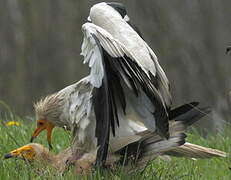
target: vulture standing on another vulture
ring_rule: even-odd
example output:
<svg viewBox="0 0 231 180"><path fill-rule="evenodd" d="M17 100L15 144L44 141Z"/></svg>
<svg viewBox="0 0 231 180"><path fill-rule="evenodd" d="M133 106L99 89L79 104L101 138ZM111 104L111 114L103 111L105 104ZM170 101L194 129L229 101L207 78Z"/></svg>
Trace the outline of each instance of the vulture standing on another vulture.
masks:
<svg viewBox="0 0 231 180"><path fill-rule="evenodd" d="M87 76L78 82L67 87L58 92L46 97L42 99L34 105L37 119L37 127L32 135L32 141L42 130L47 130L47 138L50 148L51 146L51 139L52 129L55 127L66 127L67 129L72 131L73 137L73 142L69 149L68 153L63 153L59 156L63 164L65 162L72 163L77 161L79 166L83 169L89 169L96 159L97 145L97 140L95 136L96 119L92 104L93 98L93 87L90 82L90 76ZM185 138L184 132L186 128L210 112L210 108L202 108L198 106L198 103L194 102L195 103L186 104L170 111L173 117L175 118L169 121L169 127L170 137L168 140L164 139L156 133L148 131L146 127L138 122L133 121L133 111L129 111L126 116L123 117L120 128L116 128L116 136L111 135L109 143L109 153L118 151L130 144L130 154L139 152L143 152L139 156L145 159L145 151L150 151L154 153L159 154L166 151L184 144ZM177 117L173 116L179 112L185 111L185 113ZM154 158L152 154L150 156L146 156L146 161ZM120 151L121 155L125 156L126 152L124 151Z"/></svg>
<svg viewBox="0 0 231 180"><path fill-rule="evenodd" d="M90 11L89 22L84 24L82 28L84 36L81 53L84 57L84 63L88 63L91 69L90 75L79 82L64 89L59 92L45 98L35 105L35 109L37 117L37 128L33 133L31 141L43 130L47 129L47 140L51 148L51 133L54 126L65 127L73 132L74 143L79 155L76 159L90 159L89 163L94 162L96 156L96 165L101 166L106 161L108 150L108 145L111 144L109 139L114 136L115 139L119 137L131 135L144 130L154 133L155 132L163 138L168 139L171 146L171 139L169 139L169 121L182 116L186 120L190 119L192 115L195 116L207 113L192 107L199 105L195 103L186 104L174 110L170 109L171 103L171 96L169 90L169 82L164 72L158 62L155 54L142 38L137 29L130 23L124 5L117 3L106 3L102 2L93 6ZM178 144L180 146L183 142Z"/></svg>
<svg viewBox="0 0 231 180"><path fill-rule="evenodd" d="M90 11L88 22L83 25L82 29L84 36L81 53L84 57L84 63L88 63L91 69L90 74L90 82L94 88L93 93L93 105L95 113L96 123L96 135L98 148L96 165L101 166L106 159L108 150L109 138L111 134L116 135L115 131L116 127L120 128L122 122L129 113L129 111L133 111L133 116L132 120L142 123L151 132L156 132L164 138L169 139L169 124L171 104L171 97L168 80L163 70L159 64L156 55L142 38L138 29L131 24L125 8L121 3L107 3L103 2L93 6Z"/></svg>

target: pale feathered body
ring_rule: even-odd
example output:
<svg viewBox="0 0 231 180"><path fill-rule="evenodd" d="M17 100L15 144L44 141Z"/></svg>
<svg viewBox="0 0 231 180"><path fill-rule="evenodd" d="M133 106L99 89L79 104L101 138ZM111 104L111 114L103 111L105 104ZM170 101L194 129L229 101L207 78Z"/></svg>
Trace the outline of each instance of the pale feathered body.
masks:
<svg viewBox="0 0 231 180"><path fill-rule="evenodd" d="M38 119L44 118L52 122L55 126L60 127L64 127L69 130L77 134L73 134L75 140L80 144L85 144L87 138L90 145L96 149L94 132L95 124L94 113L92 110L92 94L93 86L89 82L89 77L85 77L78 82L67 87L63 89L58 92L44 98L35 104L35 112Z"/></svg>
<svg viewBox="0 0 231 180"><path fill-rule="evenodd" d="M97 162L105 160L107 152L107 146L111 129L114 135L117 127L122 121L122 115L126 116L131 107L134 116L133 120L141 123L152 132L156 131L165 138L169 137L168 121L169 119L168 115L171 104L171 96L169 86L169 82L163 70L159 64L156 55L142 38L139 33L127 20L126 10L124 6L118 3L103 3L95 4L91 9L89 17L90 22L86 23L82 26L84 37L81 54L84 56L84 63L88 63L91 69L90 74L90 82L95 88L93 95L94 97L93 103L96 119L96 135L99 147ZM103 132L99 131L102 128L106 130ZM97 107L102 106L103 111Z"/></svg>
<svg viewBox="0 0 231 180"><path fill-rule="evenodd" d="M67 129L72 131L73 135L73 142L77 149L81 148L85 151L92 151L97 149L97 145L95 134L95 129L96 123L95 116L92 104L92 94L94 86L90 82L90 76L87 76L79 81L63 89L58 92L43 98L34 105L37 120L38 119L46 119L51 122L58 127L64 127ZM133 113L132 108L128 108L126 120L124 115L120 117L124 119L121 122L121 128L116 129L116 137L112 136L110 138L115 138L126 136L133 135L138 132L146 130L146 129L142 124L137 122L133 122L133 119L137 119L136 118Z"/></svg>
<svg viewBox="0 0 231 180"><path fill-rule="evenodd" d="M227 153L219 150L205 147L186 142L185 144L178 147L173 147L164 149L164 148L157 150L149 148L149 150L146 150L146 155L139 156L137 153L137 159L131 158L128 157L129 163L124 164L124 161L121 161L124 157L116 151L120 150L121 148L120 144L115 145L115 150L110 153L106 163L110 167L114 167L122 162L124 170L131 171L135 171L139 169L140 170L146 166L147 162L154 159L158 157L162 158L162 155L167 155L179 157L192 158L204 158L223 157L227 157ZM38 163L40 168L47 169L48 166L55 168L58 172L63 173L68 169L69 165L71 165L66 162L73 156L73 152L70 147L57 154L53 154L46 148L42 145L37 143L31 143L12 151L4 156L6 158L10 158L14 157L16 158L20 158L34 162ZM84 169L86 164L77 160L71 163L76 166L76 172L81 173L90 172L91 166L87 167L90 169ZM127 141L125 136L123 141ZM156 146L158 146L162 143L157 144L156 142ZM33 153L32 157L29 153ZM145 146L141 148L145 149ZM77 171L81 169L83 171Z"/></svg>
<svg viewBox="0 0 231 180"><path fill-rule="evenodd" d="M131 25L126 20L125 16L116 11L113 4L100 3L93 6L90 11L90 18L91 22L85 23L82 27L83 34L84 36L81 53L84 57L84 63L88 63L90 68L90 74L78 82L65 88L58 92L43 99L35 105L35 110L37 115L37 119L45 119L50 122L50 130L53 126L65 127L73 132L73 149L85 157L84 153L91 155L97 153L97 165L101 165L106 160L108 149L114 149L113 145L123 137L131 137L131 142L123 142L128 144L141 139L143 137L136 134L146 130L152 133L157 133L159 139L166 138L164 146L172 147L181 145L185 141L178 141L185 138L180 136L178 137L176 145L172 140L171 127L172 120L177 117L182 115L184 120L190 120L191 116L195 117L197 120L205 114L193 109L194 103L184 105L175 111L171 109L171 97L168 80L164 72L159 64L156 56L152 50ZM33 137L37 136L38 132L36 130ZM37 125L45 122L41 121ZM43 128L41 126L39 133ZM93 157L92 161L96 161Z"/></svg>
<svg viewBox="0 0 231 180"><path fill-rule="evenodd" d="M90 40L92 44L92 45L96 45L96 43L90 39L93 34L99 39L100 43L105 50L113 57L122 57L126 55L134 61L143 69L147 76L151 74L156 77L158 73L160 84L158 88L160 95L163 99L163 103L170 107L171 103L171 96L169 88L169 82L163 70L159 64L157 57L153 51L134 29L123 19L122 20L121 15L110 6L105 3L100 3L92 7L90 11L90 18L93 23L87 23L82 26L83 32L85 36L84 41ZM88 58L93 61L101 61L102 64L102 59L95 59L92 57L86 57L86 54L89 55L89 52L84 52L85 42L83 42L82 48L82 52L85 57L85 62ZM99 78L98 74L94 76L100 80L102 80ZM100 71L104 70L101 67L99 70ZM98 86L98 84L96 85L93 83L94 86ZM95 60L90 59L92 58Z"/></svg>
<svg viewBox="0 0 231 180"><path fill-rule="evenodd" d="M166 86L165 88L169 91L168 88L168 80L165 74L160 66L154 53L146 43L130 25L126 21L122 19L120 14L113 9L113 7L109 6L105 3L102 3L95 5L91 8L90 13L90 17L92 22L95 26L96 29L101 28L109 33L114 41L115 41L114 45L118 44L122 47L121 52L120 50L121 55L126 54L141 66L148 76L150 71L155 77L157 72L160 73ZM108 44L104 44L102 40L102 44L105 49L111 49L111 51L108 51L112 57L118 57L118 55L114 49L113 45L111 48ZM87 26L90 24L86 24L83 26ZM104 33L101 34L104 35ZM105 35L108 36L110 35Z"/></svg>

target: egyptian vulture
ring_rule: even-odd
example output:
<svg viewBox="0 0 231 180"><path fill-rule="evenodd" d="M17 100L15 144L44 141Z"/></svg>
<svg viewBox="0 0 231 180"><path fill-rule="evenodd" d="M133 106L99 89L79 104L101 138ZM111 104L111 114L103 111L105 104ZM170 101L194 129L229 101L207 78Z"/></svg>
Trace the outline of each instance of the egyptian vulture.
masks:
<svg viewBox="0 0 231 180"><path fill-rule="evenodd" d="M139 31L130 21L125 8L122 4L116 3L107 3L103 2L95 5L91 8L89 18L87 23L83 24L82 29L84 37L81 49L81 53L84 57L84 63L88 63L90 70L90 75L78 83L70 86L51 96L45 98L34 106L37 116L37 128L33 133L31 141L43 130L47 129L47 139L51 148L51 133L54 126L65 127L73 131L73 136L76 147L80 147L81 155L87 153L90 155L97 153L96 166L102 166L106 160L111 137L117 138L126 135L134 135L137 131L146 130L153 132L157 132L162 138L169 139L169 121L191 110L197 103L186 104L175 110L171 110L171 97L168 80L163 70L159 64L156 55L143 39Z"/></svg>
<svg viewBox="0 0 231 180"><path fill-rule="evenodd" d="M67 87L53 94L43 98L34 105L37 122L37 127L32 135L32 141L42 130L47 130L47 138L49 146L51 147L51 135L54 127L64 127L72 132L73 136L72 144L70 145L72 152L72 156L69 156L70 163L78 159L79 162L88 161L89 166L96 161L97 145L97 140L95 136L96 121L94 108L93 105L93 94L94 88L90 82L90 76L87 76L78 82ZM109 144L109 152L114 152L132 143L142 141L149 136L157 138L150 142L159 141L154 146L150 146L154 151L159 152L163 149L168 149L179 146L184 144L185 135L183 133L186 128L210 112L210 108L204 107L199 107L198 103L195 102L186 104L170 111L171 116L175 118L169 121L170 137L168 140L164 139L156 133L148 131L146 127L136 120L134 116L134 109L127 105L127 111L126 116L122 116L120 126L120 128L116 128L115 137L111 133ZM174 116L180 112L186 112L178 116ZM133 150L138 151L133 145ZM159 142L164 142L164 145L163 145Z"/></svg>
<svg viewBox="0 0 231 180"><path fill-rule="evenodd" d="M227 155L225 152L214 149L208 148L187 142L180 146L179 147L180 141L184 141L184 136L182 132L191 122L189 120L188 124L184 122L177 123L173 124L170 127L173 136L170 136L170 141L172 144L170 145L169 141L163 139L156 133L152 133L145 131L137 133L134 137L137 136L142 137L138 140L137 140L130 144L126 144L131 141L131 137L121 137L120 141L116 141L112 142L113 146L112 151L108 155L107 161L105 163L107 167L114 167L117 165L123 165L125 170L130 172L136 170L141 169L146 166L147 162L154 159L159 156L162 157L162 155L167 155L179 157L194 158L203 158L222 157L226 157ZM32 163L35 162L39 164L46 169L48 165L54 168L59 172L64 173L68 169L70 164L67 164L68 159L73 156L73 151L72 147L70 147L57 154L53 154L46 148L40 144L34 143L30 143L14 150L13 150L4 156L5 159L12 158L20 158ZM71 164L75 166L75 172L79 174L86 173L90 172L91 168L88 163L81 162L80 160L77 160Z"/></svg>
<svg viewBox="0 0 231 180"><path fill-rule="evenodd" d="M156 55L143 39L130 22L129 18L123 5L118 3L107 3L103 2L95 5L90 9L89 21L82 26L84 37L81 54L84 56L84 63L88 63L90 68L90 83L94 86L93 97L93 103L96 121L96 131L97 143L99 147L97 154L97 159L96 164L101 165L106 159L107 155L110 132L115 136L115 132L116 126L121 127L122 120L122 116L126 116L128 112L128 105L134 112L134 121L138 121L145 125L151 132L157 131L161 136L167 139L169 138L169 114L171 102L171 95L169 89L169 82L164 72L158 62Z"/></svg>

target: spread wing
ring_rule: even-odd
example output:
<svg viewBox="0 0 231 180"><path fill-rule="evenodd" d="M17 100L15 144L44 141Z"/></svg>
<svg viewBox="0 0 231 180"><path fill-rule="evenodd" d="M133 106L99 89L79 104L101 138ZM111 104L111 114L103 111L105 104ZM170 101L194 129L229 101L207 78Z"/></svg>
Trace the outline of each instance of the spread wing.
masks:
<svg viewBox="0 0 231 180"><path fill-rule="evenodd" d="M152 131L157 130L160 135L167 138L169 137L168 120L168 115L170 96L167 78L158 63L155 55L147 45L147 49L151 58L156 65L155 68L149 70L146 66L143 65L141 59L138 60L134 54L127 50L127 48L109 33L103 29L91 23L86 23L81 27L84 35L84 40L82 46L82 54L84 57L84 63L88 63L91 69L90 74L90 82L95 87L93 95L93 104L96 117L96 136L98 140L99 149L97 156L97 162L101 162L106 159L108 147L110 130L111 129L114 134L116 124L119 125L118 108L122 109L125 115L126 113L126 105L128 98L133 95L133 99L136 98L140 100L140 109L145 108L141 105L147 106L146 105L151 103L151 107L147 107L152 118L140 118L140 121L145 124L146 127Z"/></svg>

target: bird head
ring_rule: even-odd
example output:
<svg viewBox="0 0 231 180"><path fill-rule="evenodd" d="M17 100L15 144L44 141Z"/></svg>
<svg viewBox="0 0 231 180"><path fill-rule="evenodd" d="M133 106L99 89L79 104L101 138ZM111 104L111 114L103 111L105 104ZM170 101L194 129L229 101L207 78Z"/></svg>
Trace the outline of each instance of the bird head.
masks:
<svg viewBox="0 0 231 180"><path fill-rule="evenodd" d="M33 143L26 145L11 151L7 154L6 153L4 157L5 159L12 158L20 158L25 160L32 161L34 160L37 154L36 148L37 144Z"/></svg>
<svg viewBox="0 0 231 180"><path fill-rule="evenodd" d="M47 138L48 144L50 149L52 149L51 140L52 135L52 131L55 126L61 126L60 120L60 116L62 112L63 107L63 103L64 103L62 94L61 94L55 93L57 94L53 94L42 99L34 105L34 106L36 117L37 126L35 130L33 131L30 142L34 142L32 141L44 130L48 131L47 132Z"/></svg>
<svg viewBox="0 0 231 180"><path fill-rule="evenodd" d="M53 123L49 122L50 121L43 119L39 119L41 120L37 120L37 126L36 128L32 134L30 142L34 142L33 141L40 133L41 132L44 130L48 131L47 132L47 140L49 147L49 149L52 149L51 140L52 131L54 127L55 127Z"/></svg>
<svg viewBox="0 0 231 180"><path fill-rule="evenodd" d="M66 166L67 159L73 155L72 150L68 148L62 152L61 152L59 156L57 156L49 151L47 148L40 144L36 143L30 143L28 144L11 151L8 153L4 155L4 159L14 158L17 159L21 159L26 161L30 163L37 163L38 167L42 167L41 171L42 169L43 171L43 167L46 171L48 167L53 167L62 172L65 170Z"/></svg>

